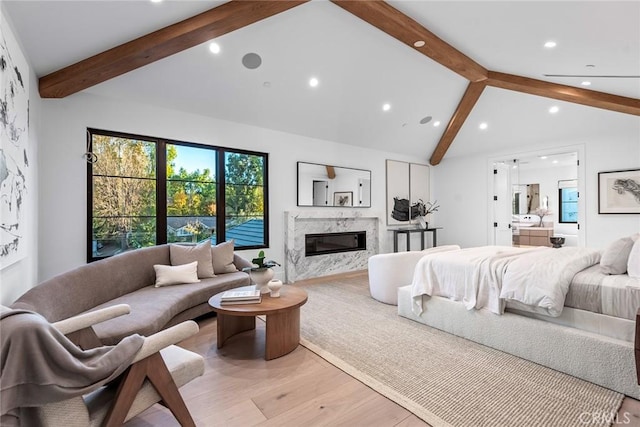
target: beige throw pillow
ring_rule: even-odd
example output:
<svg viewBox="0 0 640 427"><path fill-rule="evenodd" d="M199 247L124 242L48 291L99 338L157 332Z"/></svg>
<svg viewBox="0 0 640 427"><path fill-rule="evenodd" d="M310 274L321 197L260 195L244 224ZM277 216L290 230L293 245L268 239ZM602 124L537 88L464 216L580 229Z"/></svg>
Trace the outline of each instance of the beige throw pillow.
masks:
<svg viewBox="0 0 640 427"><path fill-rule="evenodd" d="M182 245L174 244L170 245L170 254L171 264L174 266L188 264L197 261L197 270L198 278L208 278L215 277L214 271L211 258L211 243L209 239L197 245Z"/></svg>
<svg viewBox="0 0 640 427"><path fill-rule="evenodd" d="M629 256L635 241L638 239L638 234L618 239L613 242L604 249L600 262L602 273L612 275L623 274L627 271L627 267Z"/></svg>
<svg viewBox="0 0 640 427"><path fill-rule="evenodd" d="M215 274L224 274L238 271L236 267L233 263L234 255L234 241L230 240L211 247L210 253Z"/></svg>
<svg viewBox="0 0 640 427"><path fill-rule="evenodd" d="M640 239L637 239L634 244L628 258L627 270L629 277L636 278L640 278Z"/></svg>
<svg viewBox="0 0 640 427"><path fill-rule="evenodd" d="M187 264L176 266L158 265L154 265L154 269L156 273L156 278L155 287L159 287L180 284L193 283L200 282L197 272L198 268L198 262L194 260L194 262Z"/></svg>

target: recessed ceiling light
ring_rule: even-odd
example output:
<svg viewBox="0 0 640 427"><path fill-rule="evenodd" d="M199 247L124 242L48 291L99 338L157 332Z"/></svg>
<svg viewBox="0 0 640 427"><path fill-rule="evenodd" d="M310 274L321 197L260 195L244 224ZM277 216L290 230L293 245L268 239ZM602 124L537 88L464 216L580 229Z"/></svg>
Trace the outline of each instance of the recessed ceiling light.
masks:
<svg viewBox="0 0 640 427"><path fill-rule="evenodd" d="M391 109L391 105L388 103L384 103L382 107L383 111L389 111Z"/></svg>
<svg viewBox="0 0 640 427"><path fill-rule="evenodd" d="M154 3L158 3L162 2L162 0L149 0Z"/></svg>
<svg viewBox="0 0 640 427"><path fill-rule="evenodd" d="M548 111L550 112L548 113L554 114L558 112L559 111L559 107L555 106L551 106L553 107L550 107Z"/></svg>
<svg viewBox="0 0 640 427"><path fill-rule="evenodd" d="M512 167L513 169L517 169L519 167L517 165L513 165Z"/></svg>
<svg viewBox="0 0 640 427"><path fill-rule="evenodd" d="M414 47L419 48L425 46L426 42L422 40L418 40L413 43Z"/></svg>
<svg viewBox="0 0 640 427"><path fill-rule="evenodd" d="M540 159L544 160L547 159L547 156L540 156Z"/></svg>
<svg viewBox="0 0 640 427"><path fill-rule="evenodd" d="M481 124L480 122L479 128L482 130L484 130L488 128L488 124L486 122L482 122Z"/></svg>
<svg viewBox="0 0 640 427"><path fill-rule="evenodd" d="M556 47L557 43L554 41L546 41L544 45L545 48L552 48Z"/></svg>
<svg viewBox="0 0 640 427"><path fill-rule="evenodd" d="M591 84L591 82L589 81L583 81L581 84L581 85L586 86L590 86Z"/></svg>
<svg viewBox="0 0 640 427"><path fill-rule="evenodd" d="M317 78L313 77L309 79L309 85L312 87L317 87L319 84L319 80Z"/></svg>
<svg viewBox="0 0 640 427"><path fill-rule="evenodd" d="M221 49L219 45L217 43L213 42L209 44L209 49L213 54L217 54L220 53Z"/></svg>
<svg viewBox="0 0 640 427"><path fill-rule="evenodd" d="M557 164L558 162L558 160L553 160L552 163Z"/></svg>
<svg viewBox="0 0 640 427"><path fill-rule="evenodd" d="M438 127L441 123L440 121L435 121L433 124L434 127Z"/></svg>

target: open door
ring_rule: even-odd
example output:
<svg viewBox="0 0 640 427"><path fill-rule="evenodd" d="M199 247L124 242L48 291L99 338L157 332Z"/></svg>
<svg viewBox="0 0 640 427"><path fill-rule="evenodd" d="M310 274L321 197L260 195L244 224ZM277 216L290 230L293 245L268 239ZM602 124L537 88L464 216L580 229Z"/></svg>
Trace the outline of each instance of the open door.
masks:
<svg viewBox="0 0 640 427"><path fill-rule="evenodd" d="M313 206L328 206L328 181L321 181L313 180Z"/></svg>
<svg viewBox="0 0 640 427"><path fill-rule="evenodd" d="M520 244L520 232L525 228L542 226L554 236L566 238L564 246L580 246L584 244L584 209L584 200L580 195L584 193L584 166L579 161L580 156L584 155L581 147L576 147L575 151L567 150L531 152L490 159L489 197L493 198L489 205L492 224L488 234L490 244L511 246Z"/></svg>
<svg viewBox="0 0 640 427"><path fill-rule="evenodd" d="M511 170L512 166L506 162L496 162L494 165L494 177L493 216L494 238L494 245L507 246L512 246L513 239L511 223L512 221L511 209L512 197L512 185Z"/></svg>

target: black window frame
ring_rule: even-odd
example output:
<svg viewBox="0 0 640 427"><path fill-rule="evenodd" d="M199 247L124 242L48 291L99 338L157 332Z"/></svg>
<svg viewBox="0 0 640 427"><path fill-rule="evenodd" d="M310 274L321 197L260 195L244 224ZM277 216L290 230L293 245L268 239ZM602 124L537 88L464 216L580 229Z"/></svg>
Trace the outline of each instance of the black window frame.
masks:
<svg viewBox="0 0 640 427"><path fill-rule="evenodd" d="M578 210L578 205L579 193L577 187L560 187L559 185L558 192L558 223L565 224L578 224L578 218L574 221L563 221L563 189L571 188L575 189L577 194L577 198L575 202L576 206L576 213ZM563 181L559 181L559 183ZM573 180L568 180L571 181Z"/></svg>
<svg viewBox="0 0 640 427"><path fill-rule="evenodd" d="M189 142L93 128L87 128L87 145L89 154L93 152L93 136L98 135L152 142L156 144L156 245L167 244L167 176L166 153L168 144L211 150L216 152L216 165L215 169L216 189L216 243L226 242L226 211L225 207L226 197L225 184L226 180L225 161L226 153L242 154L263 157L264 216L263 225L264 244L258 245L236 246L236 249L245 250L269 248L269 172L269 153ZM87 263L111 257L107 256L97 257L93 256L93 162L87 161Z"/></svg>

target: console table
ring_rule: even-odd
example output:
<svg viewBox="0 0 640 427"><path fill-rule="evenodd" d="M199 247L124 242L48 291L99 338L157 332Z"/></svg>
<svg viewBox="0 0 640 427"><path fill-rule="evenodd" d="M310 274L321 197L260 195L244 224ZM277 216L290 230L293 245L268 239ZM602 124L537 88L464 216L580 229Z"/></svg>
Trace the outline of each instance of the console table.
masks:
<svg viewBox="0 0 640 427"><path fill-rule="evenodd" d="M425 233L429 232L432 233L432 246L435 247L437 246L437 230L443 227L427 228L427 229L411 227L412 228L401 228L390 230L393 231L394 247L394 252L398 252L398 234L406 234L406 250L410 252L410 237L411 233L420 233L421 239L421 250L425 249Z"/></svg>

